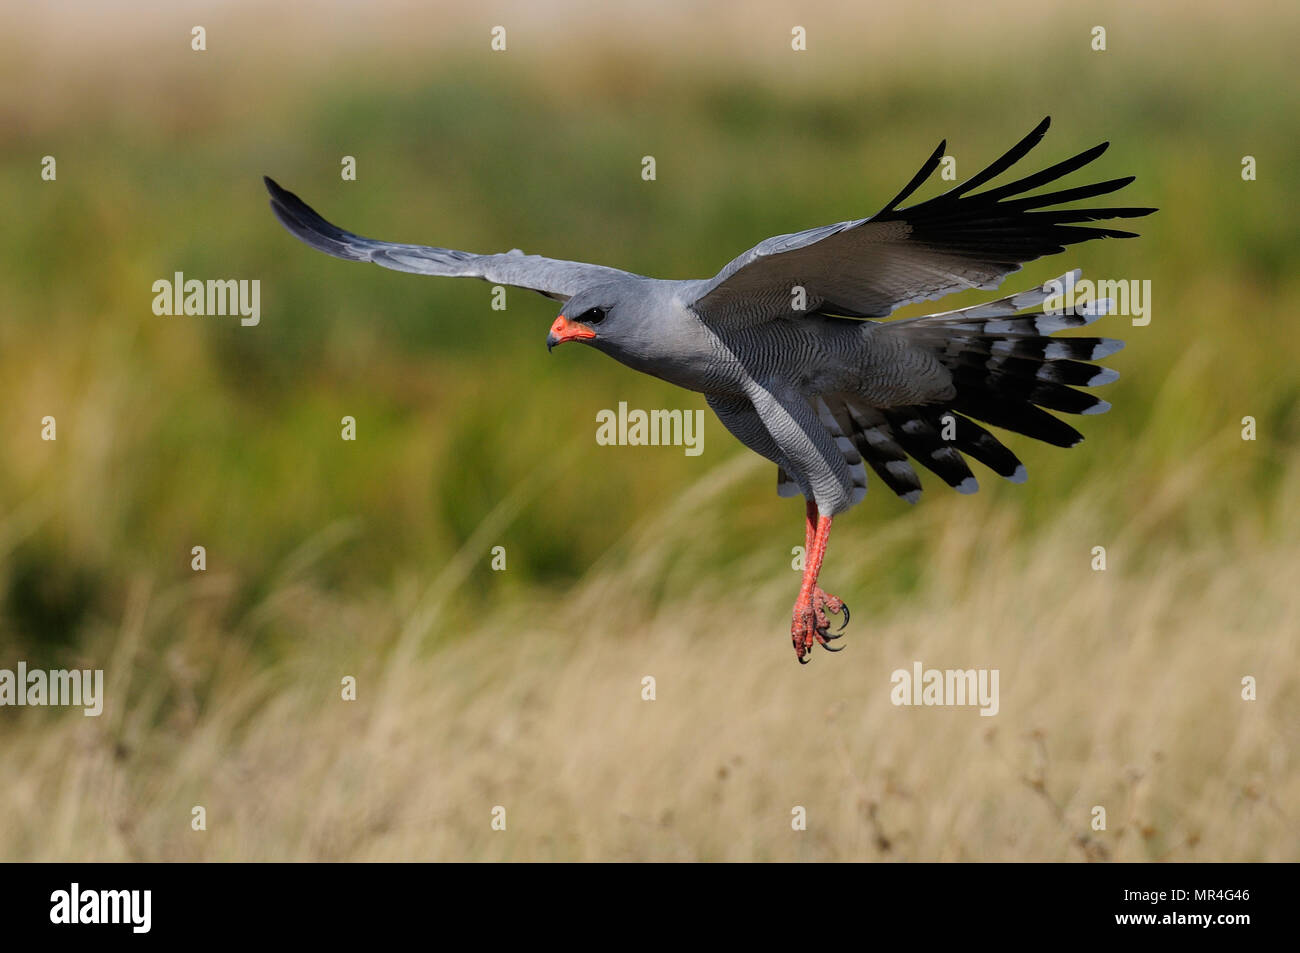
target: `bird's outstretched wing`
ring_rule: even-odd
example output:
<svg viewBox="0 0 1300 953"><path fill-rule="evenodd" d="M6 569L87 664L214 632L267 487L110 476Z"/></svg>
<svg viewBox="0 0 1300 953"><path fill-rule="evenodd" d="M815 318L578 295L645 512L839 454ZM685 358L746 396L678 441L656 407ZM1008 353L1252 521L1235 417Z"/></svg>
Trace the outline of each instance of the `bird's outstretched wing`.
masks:
<svg viewBox="0 0 1300 953"><path fill-rule="evenodd" d="M1112 207L1088 209L1060 209L1060 205L1113 192L1134 181L1132 176L1026 197L1022 194L1058 179L1098 158L1108 146L1106 142L1020 180L975 194L969 194L1012 166L1041 140L1050 123L1050 116L1002 157L964 183L939 196L904 209L897 207L929 178L941 162L947 143L942 143L903 190L875 216L769 238L730 262L707 285L691 307L706 320L760 321L791 312L795 286L804 288L804 313L819 312L855 317L883 317L904 304L933 299L972 287L991 289L1026 262L1063 251L1067 245L1102 237L1135 237L1135 233L1104 227L1085 227L1074 223L1144 216L1156 209Z"/></svg>
<svg viewBox="0 0 1300 953"><path fill-rule="evenodd" d="M393 243L366 238L341 229L327 221L294 194L284 189L268 177L264 177L275 215L291 233L310 246L335 257L355 261L368 261L393 270L423 275L481 278L489 282L534 290L557 300L566 300L584 287L614 278L639 277L614 268L524 254L518 250L500 254L481 255L455 250L421 245Z"/></svg>

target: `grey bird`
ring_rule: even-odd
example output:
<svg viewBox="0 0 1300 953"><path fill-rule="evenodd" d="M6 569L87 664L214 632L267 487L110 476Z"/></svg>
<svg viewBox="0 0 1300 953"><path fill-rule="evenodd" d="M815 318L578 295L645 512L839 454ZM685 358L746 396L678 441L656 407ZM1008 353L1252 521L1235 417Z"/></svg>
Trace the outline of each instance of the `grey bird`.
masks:
<svg viewBox="0 0 1300 953"><path fill-rule="evenodd" d="M1023 482L1027 471L1018 458L977 421L1064 448L1078 444L1082 434L1049 412L1099 414L1110 404L1077 389L1111 382L1118 374L1093 363L1120 350L1122 341L1096 337L1051 338L1056 331L1087 325L1106 312L1105 301L1068 309L1044 305L1079 273L1035 289L966 308L904 320L878 322L901 306L972 288L993 289L1023 264L1093 238L1134 238L1136 233L1078 223L1145 216L1155 208L1060 208L1065 204L1110 193L1134 181L1132 176L1028 196L1024 194L1089 164L1106 150L1107 142L1016 181L975 192L1024 157L1045 136L1049 117L1000 158L965 182L931 199L900 207L937 169L946 151L943 141L902 191L875 215L769 238L729 262L711 279L659 280L600 265L550 259L516 251L486 255L364 238L336 227L267 177L273 212L290 232L309 245L332 256L422 275L473 277L539 292L563 303L545 343L582 342L639 371L702 394L723 425L746 446L778 465L778 494L804 497L806 561L790 629L796 657L806 664L815 643L830 649L848 621L848 607L817 585L832 520L864 498L869 466L885 486L910 503L922 493L914 461L963 494L978 489L965 455L1012 482ZM834 634L827 614L842 617Z"/></svg>

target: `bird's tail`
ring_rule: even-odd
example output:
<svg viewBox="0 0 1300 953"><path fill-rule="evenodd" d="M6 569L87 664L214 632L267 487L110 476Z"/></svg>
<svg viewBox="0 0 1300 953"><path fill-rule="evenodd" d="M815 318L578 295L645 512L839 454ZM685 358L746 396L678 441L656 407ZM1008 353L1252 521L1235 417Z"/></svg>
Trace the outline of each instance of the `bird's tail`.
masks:
<svg viewBox="0 0 1300 953"><path fill-rule="evenodd" d="M895 493L913 502L921 489L909 456L962 492L972 492L979 487L962 454L975 459L1012 482L1022 482L1027 474L1019 459L976 420L1065 448L1078 444L1083 435L1049 411L1074 414L1098 414L1110 408L1108 402L1075 388L1106 384L1119 377L1115 370L1091 364L1122 349L1122 341L1096 337L1052 338L1057 331L1085 326L1108 312L1112 304L1107 298L1061 314L1043 310L1044 301L1080 277L1078 271L1041 288L955 311L878 325L878 332L905 335L909 345L928 349L951 372L957 393L947 403L880 409L859 407L849 395L829 409L864 460Z"/></svg>

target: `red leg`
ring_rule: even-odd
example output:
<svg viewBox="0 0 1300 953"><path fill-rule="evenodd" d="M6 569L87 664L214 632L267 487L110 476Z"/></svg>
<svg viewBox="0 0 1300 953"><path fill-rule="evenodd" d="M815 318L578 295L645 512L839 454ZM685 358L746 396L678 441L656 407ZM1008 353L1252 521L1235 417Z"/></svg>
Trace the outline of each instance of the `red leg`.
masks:
<svg viewBox="0 0 1300 953"><path fill-rule="evenodd" d="M804 574L798 598L794 607L792 625L792 640L798 660L805 664L809 660L812 646L816 643L836 652L828 643L839 635L828 635L829 623L826 613L838 614L842 612L844 617L841 629L847 624L849 613L842 600L823 591L817 583L828 540L832 519L820 515L815 504L809 501L806 510L806 537Z"/></svg>
<svg viewBox="0 0 1300 953"><path fill-rule="evenodd" d="M814 581L813 600L814 608L817 613L819 626L823 629L829 629L829 622L826 617L827 612L843 615L838 632L842 632L849 620L849 611L844 602L837 597L824 591ZM819 515L817 506L809 501L806 506L806 535L805 554L811 549L815 535ZM839 635L827 636L828 640L841 637ZM825 646L832 651L839 651L827 645ZM825 540L822 545L824 556Z"/></svg>

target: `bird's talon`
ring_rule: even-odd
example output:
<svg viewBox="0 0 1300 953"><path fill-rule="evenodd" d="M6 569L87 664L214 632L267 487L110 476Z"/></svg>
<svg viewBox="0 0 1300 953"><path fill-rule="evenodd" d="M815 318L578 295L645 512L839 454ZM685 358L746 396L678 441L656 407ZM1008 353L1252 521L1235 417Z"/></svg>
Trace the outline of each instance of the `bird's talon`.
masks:
<svg viewBox="0 0 1300 953"><path fill-rule="evenodd" d="M849 609L840 599L815 587L809 599L796 605L791 633L796 655L801 664L806 664L811 658L814 645L819 644L828 651L837 652L842 650L844 645L834 646L829 643L844 636L849 618ZM830 615L841 616L838 627L832 631Z"/></svg>

